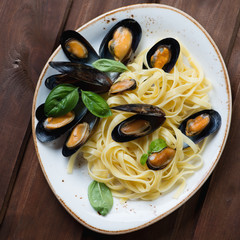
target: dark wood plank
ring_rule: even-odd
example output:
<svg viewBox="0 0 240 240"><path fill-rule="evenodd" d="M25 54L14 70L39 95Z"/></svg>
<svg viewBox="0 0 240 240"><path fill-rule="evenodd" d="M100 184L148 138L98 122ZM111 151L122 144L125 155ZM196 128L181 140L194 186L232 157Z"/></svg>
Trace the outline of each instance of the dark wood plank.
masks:
<svg viewBox="0 0 240 240"><path fill-rule="evenodd" d="M239 9L238 22L236 25L239 27L238 32L234 42L234 46L232 50L231 57L229 61L227 66L229 74L230 81L231 83L232 97L232 101L233 105L238 103L236 97L239 86L240 68L240 54L239 56L240 48L240 11ZM235 111L233 111L232 119L233 118L235 117Z"/></svg>
<svg viewBox="0 0 240 240"><path fill-rule="evenodd" d="M55 197L48 185L40 167L34 148L33 139L30 138L27 149L16 182L7 213L1 227L0 234L0 239L23 239L21 240L30 239L81 239L81 234L82 226L69 215Z"/></svg>
<svg viewBox="0 0 240 240"><path fill-rule="evenodd" d="M96 1L83 0L81 1L73 1L73 4L65 29L76 29L96 17L104 13L115 9L121 7L134 4L149 3L159 2L158 1L150 0L126 0L110 1L112 0Z"/></svg>
<svg viewBox="0 0 240 240"><path fill-rule="evenodd" d="M17 1L2 1L0 7L1 11L0 18L1 26L0 63L0 120L1 124L0 133L1 137L0 142L1 147L0 156L0 222L2 220L16 175L20 164L25 147L25 143L24 138L29 136L29 131L27 131L31 114L32 101L35 85L42 68L49 56L54 45L56 36L61 28L63 19L70 0L62 0L60 5L58 0L46 1L33 1L29 0Z"/></svg>
<svg viewBox="0 0 240 240"><path fill-rule="evenodd" d="M36 158L35 151L31 140L28 145L18 177L14 189L6 216L1 229L0 238L7 239L33 239L35 235L40 236L39 239L94 239L150 239L192 239L194 231L199 215L201 211L202 201L205 197L206 190L208 187L208 183L189 201L176 211L164 219L142 230L124 235L114 236L108 236L92 232L76 222L62 207L55 198L43 176ZM231 38L235 29L226 27L225 22L231 23L235 26L237 15L236 10L231 8L230 4L225 0L218 3L209 0L209 6L207 2L197 1L163 1L161 2L175 6L187 12L195 18L207 29L219 46L222 53L226 60L228 55L233 41ZM75 29L89 20L105 12L121 6L137 3L145 2L147 1L112 1L108 0L102 1L74 1L69 16L65 29ZM225 9L232 14L228 16L227 22L224 18L226 16ZM232 2L232 7L235 6L237 1ZM30 223L32 230L28 229ZM228 36L222 36L222 32ZM222 41L222 37L226 42Z"/></svg>
<svg viewBox="0 0 240 240"><path fill-rule="evenodd" d="M231 78L232 87L235 98L232 117L231 129L229 135L228 142L212 178L208 193L204 203L196 229L194 239L239 239L240 235L240 217L239 219L240 206L239 202L240 198L240 183L239 179L240 165L239 145L240 133L239 129L240 109L239 103L240 99L240 86L239 82L240 70L240 58L239 54L240 48L240 30L238 34L229 63L229 71Z"/></svg>

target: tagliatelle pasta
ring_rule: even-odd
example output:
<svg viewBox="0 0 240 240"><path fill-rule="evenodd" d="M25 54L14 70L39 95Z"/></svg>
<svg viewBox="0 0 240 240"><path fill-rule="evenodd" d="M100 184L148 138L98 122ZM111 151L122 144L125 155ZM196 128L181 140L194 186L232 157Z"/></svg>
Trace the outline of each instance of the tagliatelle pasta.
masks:
<svg viewBox="0 0 240 240"><path fill-rule="evenodd" d="M97 181L105 183L112 191L113 196L124 199L136 199L151 200L155 199L174 186L179 186L175 196L179 195L185 187L186 177L190 174L192 174L202 166L203 162L201 155L205 142L199 146L195 144L188 138L182 134L178 127L183 120L194 113L204 109L211 109L208 94L211 88L211 84L204 76L202 69L195 61L186 49L181 44L181 50L179 58L171 73L167 73L160 69L153 68L149 69L142 69L145 54L148 50L145 50L138 55L134 62L128 65L129 71L121 74L118 80L133 78L137 83L137 88L131 91L127 91L120 94L109 96L107 102L111 107L123 104L139 103L151 104L162 108L166 115L166 120L162 126L151 134L126 143L120 143L113 141L111 134L114 127L119 123L134 114L125 112L113 111L113 115L107 118L101 119L96 130L92 136L84 146L79 151L83 152L84 157L88 162L88 167L89 175ZM176 149L176 153L173 160L164 169L156 171L149 169L146 164L144 166L140 164L140 159L142 155L148 151L149 146L152 141L159 138L164 139L169 147ZM183 142L187 143L190 147L182 150Z"/></svg>

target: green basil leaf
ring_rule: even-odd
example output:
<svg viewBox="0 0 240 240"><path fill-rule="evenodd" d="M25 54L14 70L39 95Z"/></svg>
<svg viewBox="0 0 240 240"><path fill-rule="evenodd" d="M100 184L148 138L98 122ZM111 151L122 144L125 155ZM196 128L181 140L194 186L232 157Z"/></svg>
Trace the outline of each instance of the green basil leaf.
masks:
<svg viewBox="0 0 240 240"><path fill-rule="evenodd" d="M149 151L152 153L153 152L158 152L162 150L163 148L167 147L167 146L166 142L162 139L157 139L153 141L152 141L149 147Z"/></svg>
<svg viewBox="0 0 240 240"><path fill-rule="evenodd" d="M145 165L147 161L148 157L148 154L143 154L140 159L140 161L141 165Z"/></svg>
<svg viewBox="0 0 240 240"><path fill-rule="evenodd" d="M128 68L122 63L118 61L107 59L100 59L96 61L91 64L97 69L103 72L121 72L128 71Z"/></svg>
<svg viewBox="0 0 240 240"><path fill-rule="evenodd" d="M112 113L107 103L102 97L97 94L90 91L85 91L81 90L81 94L82 100L85 105L92 114L98 117L102 118L107 117L112 115Z"/></svg>
<svg viewBox="0 0 240 240"><path fill-rule="evenodd" d="M88 189L88 196L91 206L100 214L104 216L110 211L113 205L113 199L112 194L109 188L103 183L98 182L94 180L89 186Z"/></svg>
<svg viewBox="0 0 240 240"><path fill-rule="evenodd" d="M44 105L44 111L46 116L49 117L58 117L66 114L72 110L73 110L75 106L76 106L79 99L79 97L78 88L75 87L69 84L62 84L57 86L50 92L50 93L47 98Z"/></svg>

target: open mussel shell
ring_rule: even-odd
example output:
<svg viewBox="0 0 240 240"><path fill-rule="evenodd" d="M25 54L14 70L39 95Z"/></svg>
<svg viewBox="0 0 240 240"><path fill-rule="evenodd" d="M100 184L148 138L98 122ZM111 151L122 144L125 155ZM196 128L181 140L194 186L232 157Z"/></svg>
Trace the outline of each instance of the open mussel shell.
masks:
<svg viewBox="0 0 240 240"><path fill-rule="evenodd" d="M71 30L68 30L63 32L60 39L60 43L64 52L67 57L71 62L75 62L89 64L99 59L99 56L91 45L82 35L75 31Z"/></svg>
<svg viewBox="0 0 240 240"><path fill-rule="evenodd" d="M70 78L76 79L81 82L92 85L99 85L99 86L104 88L104 92L105 92L105 88L107 92L112 84L112 82L108 76L104 73L90 66L85 65L80 63L62 62L49 62L49 65L57 70L63 74L67 74Z"/></svg>
<svg viewBox="0 0 240 240"><path fill-rule="evenodd" d="M49 77L45 80L45 86L49 89L51 90L56 86L60 84L71 84L77 87L79 87L79 89L86 91L91 91L97 93L103 93L108 91L109 90L109 86L107 85L93 84L92 82L88 82L82 81L76 78L74 78L70 76L67 74L57 74Z"/></svg>
<svg viewBox="0 0 240 240"><path fill-rule="evenodd" d="M97 124L99 120L100 119L88 111L87 112L80 122L79 122L75 127L79 124L83 124L87 125L87 130L84 132L85 136L82 136L82 140L77 144L72 147L71 148L67 147L67 143L71 135L74 128L72 129L65 142L63 146L62 152L63 156L67 157L72 155L73 154L83 145L84 145L92 134L94 127L96 127Z"/></svg>
<svg viewBox="0 0 240 240"><path fill-rule="evenodd" d="M117 142L126 142L131 141L138 138L145 136L153 132L161 126L165 120L165 117L158 117L143 115L137 114L133 116L129 118L128 118L120 123L113 129L112 134L112 139ZM122 131L123 127L127 125L129 123L133 123L136 121L145 121L148 125L144 132L139 132L137 133L135 132L131 134L124 134Z"/></svg>
<svg viewBox="0 0 240 240"><path fill-rule="evenodd" d="M112 139L117 142L127 142L147 135L153 132L157 129L164 123L165 119L165 113L159 108L155 106L146 104L130 104L126 105L120 105L111 109L117 110L138 113L132 116L121 122L113 129L112 134Z"/></svg>
<svg viewBox="0 0 240 240"><path fill-rule="evenodd" d="M219 113L217 111L213 110L203 110L192 115L187 118L180 124L179 128L183 134L187 136L186 132L187 123L190 119L194 119L203 114L207 114L210 118L210 120L208 124L202 131L197 134L193 136L188 136L192 141L196 144L200 142L205 138L217 131L220 128L221 124L221 117ZM184 142L183 148L186 148L190 146Z"/></svg>
<svg viewBox="0 0 240 240"><path fill-rule="evenodd" d="M87 109L81 100L80 99L77 105L73 110L73 111L75 114L75 118L68 124L64 126L57 129L51 130L46 130L44 126L44 123L47 118L42 111L42 105L40 105L38 109L36 111L36 115L37 119L40 119L36 127L36 135L39 141L45 143L43 142L48 142L52 141L56 139L62 135L77 124L83 117L86 114L87 110ZM44 116L40 116L40 115L41 111L43 115Z"/></svg>
<svg viewBox="0 0 240 240"><path fill-rule="evenodd" d="M99 49L99 53L101 58L106 58L116 60L118 60L125 64L127 63L131 56L136 50L140 41L142 35L142 31L141 27L138 22L132 19L124 19L113 26L107 34L102 41ZM126 30L131 38L127 43L116 44L116 34L114 38L114 35L118 29L122 31L122 29ZM115 46L119 46L121 51L122 46L127 48L121 53L126 52L121 59L117 59L116 55L113 55L114 52L116 53L116 51L114 51ZM125 46L130 45L127 47Z"/></svg>
<svg viewBox="0 0 240 240"><path fill-rule="evenodd" d="M165 147L165 148L158 152L154 152L150 154L148 158L146 163L147 163L148 168L154 170L160 170L165 168L173 159L175 155L176 151L176 150L169 147Z"/></svg>
<svg viewBox="0 0 240 240"><path fill-rule="evenodd" d="M136 81L135 79L123 79L125 80L118 81L114 83L113 84L110 89L109 92L111 94L116 94L136 89L137 86Z"/></svg>
<svg viewBox="0 0 240 240"><path fill-rule="evenodd" d="M169 52L169 60L163 65L162 69L166 72L170 72L171 70L175 65L179 56L180 50L180 45L177 40L176 40L173 38L165 38L156 43L148 52L146 56L147 63L149 68L153 68L154 67L152 64L152 58L158 49L160 49L162 52L162 49L167 49Z"/></svg>

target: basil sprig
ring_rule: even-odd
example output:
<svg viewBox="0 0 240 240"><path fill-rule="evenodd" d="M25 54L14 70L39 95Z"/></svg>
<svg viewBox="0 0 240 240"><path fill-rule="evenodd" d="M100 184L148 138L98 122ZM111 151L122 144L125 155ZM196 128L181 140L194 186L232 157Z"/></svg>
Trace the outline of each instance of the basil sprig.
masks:
<svg viewBox="0 0 240 240"><path fill-rule="evenodd" d="M155 152L159 152L166 147L167 147L167 146L166 142L162 139L157 139L153 141L150 144L149 149L147 155L146 153L142 155L140 159L140 163L143 165L145 165L149 156L150 155Z"/></svg>
<svg viewBox="0 0 240 240"><path fill-rule="evenodd" d="M150 154L152 153L161 151L163 148L167 147L167 146L166 142L162 139L157 139L151 142L149 148L149 152L151 152Z"/></svg>
<svg viewBox="0 0 240 240"><path fill-rule="evenodd" d="M85 91L81 90L81 94L82 100L85 105L92 114L98 117L102 118L107 117L112 115L112 113L107 103L102 97L97 94L90 91Z"/></svg>
<svg viewBox="0 0 240 240"><path fill-rule="evenodd" d="M104 216L110 211L113 205L113 199L112 194L109 188L103 183L98 182L94 180L89 186L88 189L88 196L91 206L100 214Z"/></svg>
<svg viewBox="0 0 240 240"><path fill-rule="evenodd" d="M102 58L92 63L93 66L97 69L103 72L121 72L128 71L128 68L122 63L118 61L107 59Z"/></svg>
<svg viewBox="0 0 240 240"><path fill-rule="evenodd" d="M147 154L143 154L140 159L140 163L143 165L145 165L147 161L149 155Z"/></svg>
<svg viewBox="0 0 240 240"><path fill-rule="evenodd" d="M79 97L78 88L73 86L69 84L61 84L52 89L45 102L44 107L44 112L47 117L58 117L66 114L72 110L73 110L75 106L76 106L79 99Z"/></svg>

